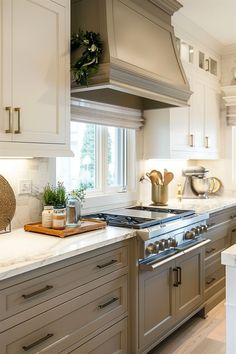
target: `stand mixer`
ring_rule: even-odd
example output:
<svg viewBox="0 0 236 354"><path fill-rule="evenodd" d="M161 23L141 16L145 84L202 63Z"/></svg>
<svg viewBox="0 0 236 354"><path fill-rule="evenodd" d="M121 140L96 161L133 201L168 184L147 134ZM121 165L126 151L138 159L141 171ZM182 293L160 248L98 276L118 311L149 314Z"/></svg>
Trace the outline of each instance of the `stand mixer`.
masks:
<svg viewBox="0 0 236 354"><path fill-rule="evenodd" d="M207 174L208 170L201 166L192 166L183 170L183 174L186 178L183 190L183 194L182 197L186 199L192 199L199 198L204 199L208 198L208 194L207 193L209 189L210 185L209 182L209 178L206 177L206 172Z"/></svg>

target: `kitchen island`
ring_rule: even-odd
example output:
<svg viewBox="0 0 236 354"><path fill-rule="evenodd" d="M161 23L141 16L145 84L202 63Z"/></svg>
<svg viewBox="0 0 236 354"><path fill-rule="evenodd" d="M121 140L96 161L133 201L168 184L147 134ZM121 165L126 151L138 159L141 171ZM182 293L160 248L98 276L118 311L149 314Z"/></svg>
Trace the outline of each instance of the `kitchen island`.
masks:
<svg viewBox="0 0 236 354"><path fill-rule="evenodd" d="M222 264L226 266L226 350L227 354L235 354L236 342L235 332L236 322L236 245L234 245L223 251L221 256Z"/></svg>

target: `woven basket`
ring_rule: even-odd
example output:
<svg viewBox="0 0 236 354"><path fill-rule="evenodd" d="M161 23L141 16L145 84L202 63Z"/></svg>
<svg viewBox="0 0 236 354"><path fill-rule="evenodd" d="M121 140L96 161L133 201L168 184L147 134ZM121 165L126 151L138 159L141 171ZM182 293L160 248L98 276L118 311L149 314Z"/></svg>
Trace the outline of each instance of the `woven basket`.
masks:
<svg viewBox="0 0 236 354"><path fill-rule="evenodd" d="M0 230L5 230L11 221L15 213L16 205L16 201L15 197L14 192L7 180L1 175L0 176Z"/></svg>

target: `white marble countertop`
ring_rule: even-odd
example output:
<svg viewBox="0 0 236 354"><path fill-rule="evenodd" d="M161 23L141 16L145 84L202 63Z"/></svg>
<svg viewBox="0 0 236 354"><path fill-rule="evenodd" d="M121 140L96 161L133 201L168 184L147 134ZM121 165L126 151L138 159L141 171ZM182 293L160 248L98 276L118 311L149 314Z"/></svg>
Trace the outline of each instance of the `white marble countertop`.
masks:
<svg viewBox="0 0 236 354"><path fill-rule="evenodd" d="M22 229L18 229L14 230L10 233L0 235L0 280L6 279L13 276L62 260L100 248L135 236L135 231L126 228L108 227L105 229L94 231L68 237L61 239L57 237L26 232ZM170 199L167 208L192 209L198 213L213 212L232 206L236 206L236 199L227 197L212 197L208 199L184 199L180 202L175 199Z"/></svg>
<svg viewBox="0 0 236 354"><path fill-rule="evenodd" d="M114 227L107 227L104 229L98 230L62 238L34 233L30 232L26 232L22 229L17 229L9 233L0 235L0 280L6 279L22 273L72 257L127 239L135 236L135 232L131 229Z"/></svg>
<svg viewBox="0 0 236 354"><path fill-rule="evenodd" d="M230 266L236 267L236 244L233 245L225 250L221 253L221 263L225 265Z"/></svg>
<svg viewBox="0 0 236 354"><path fill-rule="evenodd" d="M214 212L219 211L225 208L236 206L236 198L230 197L224 197L212 196L206 199L182 199L182 201L181 202L176 199L169 199L167 208L180 209L187 209L185 210L191 209L195 210L196 213L200 214L206 212L210 213Z"/></svg>

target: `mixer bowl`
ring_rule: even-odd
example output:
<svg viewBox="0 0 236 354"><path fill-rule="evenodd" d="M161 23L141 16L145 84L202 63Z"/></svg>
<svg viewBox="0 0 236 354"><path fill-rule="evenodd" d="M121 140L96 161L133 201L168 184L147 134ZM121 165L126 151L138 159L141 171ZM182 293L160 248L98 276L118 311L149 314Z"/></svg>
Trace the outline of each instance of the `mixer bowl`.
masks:
<svg viewBox="0 0 236 354"><path fill-rule="evenodd" d="M208 178L204 177L201 178L196 176L192 176L192 187L195 192L200 196L198 197L207 198L207 193L209 189L210 185L210 182Z"/></svg>

